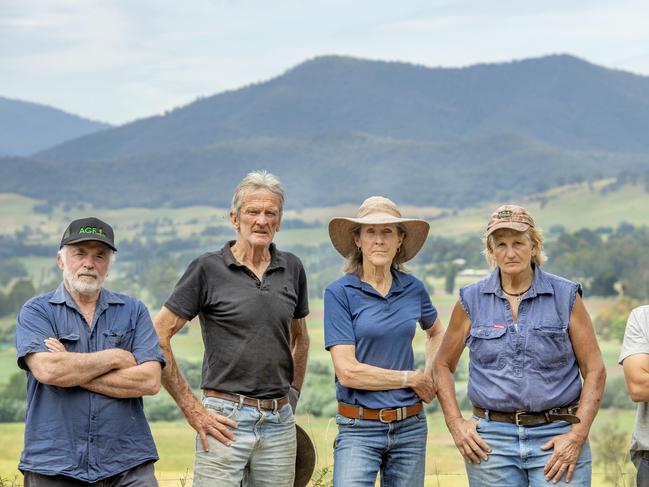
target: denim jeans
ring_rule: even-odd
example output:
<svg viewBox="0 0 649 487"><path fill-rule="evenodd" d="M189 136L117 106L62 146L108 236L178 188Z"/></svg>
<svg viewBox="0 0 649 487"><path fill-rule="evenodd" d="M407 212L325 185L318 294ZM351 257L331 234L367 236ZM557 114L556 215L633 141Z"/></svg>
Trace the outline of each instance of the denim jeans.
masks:
<svg viewBox="0 0 649 487"><path fill-rule="evenodd" d="M290 405L287 404L276 412L239 404L217 398L207 397L202 401L209 410L233 419L238 423L238 428L234 430L236 439L230 446L226 446L211 436L208 436L209 452L203 451L202 443L198 435L196 441L193 487L240 486L246 472L244 487L293 487L295 471L296 445L296 435L294 418Z"/></svg>
<svg viewBox="0 0 649 487"><path fill-rule="evenodd" d="M636 487L649 487L649 460L643 457L638 465L636 481Z"/></svg>
<svg viewBox="0 0 649 487"><path fill-rule="evenodd" d="M477 431L491 448L488 460L475 464L465 462L469 482L471 487L496 486L521 487L560 486L586 487L591 485L591 454L588 441L584 444L570 483L565 483L565 473L560 482L555 484L544 479L544 467L551 456L552 450L541 450L541 446L552 438L570 431L570 424L562 421L531 427L523 427L510 423L491 421L473 416L477 421Z"/></svg>
<svg viewBox="0 0 649 487"><path fill-rule="evenodd" d="M425 415L422 410L418 415L388 424L373 420L352 419L336 414L339 431L334 444L334 470L333 487L374 487L377 472L380 472L381 487L420 487L424 486L427 427Z"/></svg>

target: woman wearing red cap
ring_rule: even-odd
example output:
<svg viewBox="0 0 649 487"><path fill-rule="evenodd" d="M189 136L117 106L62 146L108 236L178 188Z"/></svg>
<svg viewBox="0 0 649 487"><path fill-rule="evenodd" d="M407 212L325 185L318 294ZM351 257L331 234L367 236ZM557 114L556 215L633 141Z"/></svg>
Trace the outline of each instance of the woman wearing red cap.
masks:
<svg viewBox="0 0 649 487"><path fill-rule="evenodd" d="M527 209L514 205L505 205L495 210L488 222L485 238L485 256L495 270L486 278L461 289L445 336L435 362L438 396L450 432L464 458L471 486L533 487L551 485L589 486L591 481L591 456L587 438L604 390L605 370L592 324L581 297L581 285L541 270L544 261L543 238ZM465 346L470 349L468 396L473 405L473 417L464 419L458 407L452 375Z"/></svg>

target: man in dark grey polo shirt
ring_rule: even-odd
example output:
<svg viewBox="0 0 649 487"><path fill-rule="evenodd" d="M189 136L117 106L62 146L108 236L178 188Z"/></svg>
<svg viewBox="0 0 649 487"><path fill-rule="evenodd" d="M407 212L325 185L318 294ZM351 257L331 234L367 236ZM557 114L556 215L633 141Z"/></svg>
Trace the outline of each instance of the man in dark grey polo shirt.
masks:
<svg viewBox="0 0 649 487"><path fill-rule="evenodd" d="M218 251L204 254L191 263L154 321L168 365L163 374L163 384L174 398L198 436L193 481L194 487L218 485L238 485L245 476L247 486L292 487L296 454L295 425L288 395L298 396L303 381L309 344L305 319L308 313L306 276L302 264L296 256L278 250L271 241L280 226L284 198L283 189L275 176L264 172L254 172L247 175L235 191L230 214L237 238ZM202 403L198 400L179 371L170 346L170 339L185 323L199 315L205 349L201 384L205 397Z"/></svg>

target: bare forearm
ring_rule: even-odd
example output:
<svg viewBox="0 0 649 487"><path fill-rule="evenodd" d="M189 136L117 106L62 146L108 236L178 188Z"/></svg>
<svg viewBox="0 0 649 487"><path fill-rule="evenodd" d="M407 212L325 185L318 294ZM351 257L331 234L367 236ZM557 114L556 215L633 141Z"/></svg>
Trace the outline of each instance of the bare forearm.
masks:
<svg viewBox="0 0 649 487"><path fill-rule="evenodd" d="M159 390L160 386L161 368L159 362L146 362L137 366L124 369L114 370L96 378L87 383L80 385L84 388L97 393L116 398L127 398L140 397L144 395L155 395Z"/></svg>
<svg viewBox="0 0 649 487"><path fill-rule="evenodd" d="M577 415L581 422L572 426L572 431L578 434L585 440L589 433L592 424L599 410L601 399L604 393L606 373L603 363L602 366L585 374L582 390L579 402L579 407Z"/></svg>
<svg viewBox="0 0 649 487"><path fill-rule="evenodd" d="M444 329L438 319L434 325L433 332L427 335L427 338L425 352L425 374L433 378L434 376L434 359L441 344L444 333Z"/></svg>
<svg viewBox="0 0 649 487"><path fill-rule="evenodd" d="M300 391L303 385L306 372L308 358L309 342L308 335L305 334L302 338L296 341L293 347L292 352L294 371L294 375L292 387Z"/></svg>
<svg viewBox="0 0 649 487"><path fill-rule="evenodd" d="M365 390L389 390L400 389L406 387L410 387L410 380L412 373L407 371L394 370L382 368L358 362L350 366L342 373L338 373L338 378L342 385L349 388Z"/></svg>
<svg viewBox="0 0 649 487"><path fill-rule="evenodd" d="M462 417L456 397L456 393L454 380L452 372L447 365L437 363L435 369L435 373L437 393L437 397L443 412L445 419L447 425L454 420Z"/></svg>
<svg viewBox="0 0 649 487"><path fill-rule="evenodd" d="M187 381L183 376L178 366L170 346L169 342L163 343L161 340L161 347L165 357L166 365L162 372L162 384L175 401L187 417L197 406L200 402L193 393Z"/></svg>
<svg viewBox="0 0 649 487"><path fill-rule="evenodd" d="M73 387L86 383L112 370L131 366L135 364L135 359L131 353L121 349L110 349L91 353L60 352L56 353L44 352L35 354L27 357L27 363L37 380L45 384L63 387Z"/></svg>

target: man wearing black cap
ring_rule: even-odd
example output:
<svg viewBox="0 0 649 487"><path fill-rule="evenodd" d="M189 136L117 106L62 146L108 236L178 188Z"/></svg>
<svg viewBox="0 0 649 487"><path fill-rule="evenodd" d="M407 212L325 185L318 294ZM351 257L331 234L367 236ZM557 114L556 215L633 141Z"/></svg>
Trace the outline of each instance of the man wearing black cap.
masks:
<svg viewBox="0 0 649 487"><path fill-rule="evenodd" d="M73 221L64 232L57 258L57 264L63 275L63 281L55 291L31 299L22 308L17 318L16 341L18 365L28 373L27 410L24 447L19 466L24 475L24 487L54 487L95 485L100 480L111 486L157 486L153 466L158 456L143 410L142 396L156 394L160 386L161 369L164 359L146 307L137 299L102 288L116 250L113 229L103 221L92 217Z"/></svg>

